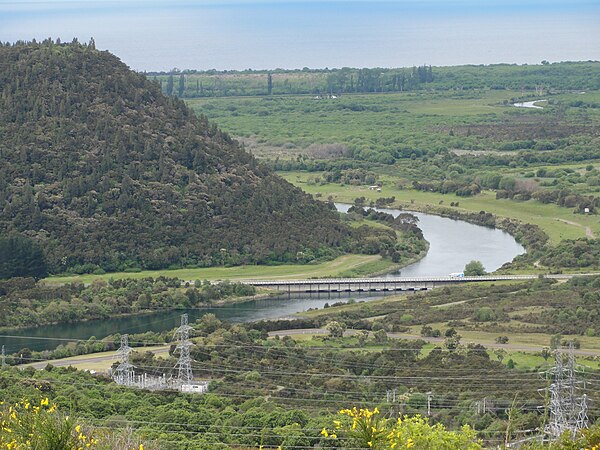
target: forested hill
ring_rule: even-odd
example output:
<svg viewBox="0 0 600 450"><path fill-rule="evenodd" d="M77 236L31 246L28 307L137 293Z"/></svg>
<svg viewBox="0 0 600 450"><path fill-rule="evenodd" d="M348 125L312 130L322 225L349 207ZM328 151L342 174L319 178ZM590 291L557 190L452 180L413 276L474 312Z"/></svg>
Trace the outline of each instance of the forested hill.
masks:
<svg viewBox="0 0 600 450"><path fill-rule="evenodd" d="M325 248L342 246L350 233L333 212L261 166L233 140L202 116L198 117L179 100L164 96L157 84L134 72L110 53L97 51L92 44L57 44L49 40L40 43L0 46L0 233L5 236L16 233L33 238L43 249L52 272L58 272L85 264L88 269L119 270L130 268L162 268L174 265L266 262L296 259L297 252L308 251L317 254Z"/></svg>

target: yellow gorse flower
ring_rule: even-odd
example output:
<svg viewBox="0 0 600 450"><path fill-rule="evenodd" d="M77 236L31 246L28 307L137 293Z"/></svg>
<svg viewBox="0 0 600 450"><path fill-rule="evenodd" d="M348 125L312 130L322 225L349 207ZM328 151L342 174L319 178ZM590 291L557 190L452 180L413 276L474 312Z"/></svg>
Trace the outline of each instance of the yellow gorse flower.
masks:
<svg viewBox="0 0 600 450"><path fill-rule="evenodd" d="M50 402L47 397L40 400L33 400L25 399L12 405L0 404L0 450L23 450L33 448L40 448L41 440L56 433L63 433L62 429L63 425L59 425L55 416L57 409L55 404L49 407ZM69 427L70 432L62 448L66 450L82 450L95 447L99 442L88 434L84 434L82 425L70 426L69 416L63 418ZM63 417L58 419L62 421Z"/></svg>

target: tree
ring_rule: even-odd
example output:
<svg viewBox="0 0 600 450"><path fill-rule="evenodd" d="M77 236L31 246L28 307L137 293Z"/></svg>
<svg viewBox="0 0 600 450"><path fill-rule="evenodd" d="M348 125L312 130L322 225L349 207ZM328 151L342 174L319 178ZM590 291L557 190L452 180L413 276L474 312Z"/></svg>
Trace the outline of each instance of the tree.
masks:
<svg viewBox="0 0 600 450"><path fill-rule="evenodd" d="M339 338L343 337L344 332L346 328L346 324L340 323L336 321L332 321L328 323L327 323L325 327L330 333L331 338Z"/></svg>
<svg viewBox="0 0 600 450"><path fill-rule="evenodd" d="M357 337L359 347L364 347L368 338L369 333L365 330L359 330L356 335Z"/></svg>
<svg viewBox="0 0 600 450"><path fill-rule="evenodd" d="M166 92L166 93L168 96L172 96L173 95L174 83L173 76L174 75L170 74L167 81Z"/></svg>
<svg viewBox="0 0 600 450"><path fill-rule="evenodd" d="M180 98L183 97L185 90L185 78L184 74L181 74L179 78L178 95Z"/></svg>
<svg viewBox="0 0 600 450"><path fill-rule="evenodd" d="M478 322L487 322L492 321L496 319L496 314L492 308L485 306L480 308L479 308L475 311L474 316L474 320Z"/></svg>
<svg viewBox="0 0 600 450"><path fill-rule="evenodd" d="M547 347L545 347L541 350L540 354L544 359L546 361L551 357L552 353L551 349Z"/></svg>
<svg viewBox="0 0 600 450"><path fill-rule="evenodd" d="M48 273L46 262L43 252L39 247L32 239L22 235L14 234L7 237L0 237L0 279L4 278L19 277L32 277L38 279L46 277Z"/></svg>
<svg viewBox="0 0 600 450"><path fill-rule="evenodd" d="M556 334L552 336L550 340L550 348L553 349L558 349L561 345L562 337L560 334Z"/></svg>
<svg viewBox="0 0 600 450"><path fill-rule="evenodd" d="M460 345L460 341L462 337L458 334L454 334L454 335L445 339L444 344L445 348L449 351L455 351Z"/></svg>
<svg viewBox="0 0 600 450"><path fill-rule="evenodd" d="M494 350L494 353L497 358L499 362L502 362L505 357L506 357L507 353L504 349L498 349Z"/></svg>
<svg viewBox="0 0 600 450"><path fill-rule="evenodd" d="M466 265L464 269L464 275L467 276L481 276L486 274L486 271L481 261L475 260L473 260L466 264Z"/></svg>
<svg viewBox="0 0 600 450"><path fill-rule="evenodd" d="M268 73L267 79L267 83L268 95L271 95L272 93L273 84L272 77L271 73Z"/></svg>
<svg viewBox="0 0 600 450"><path fill-rule="evenodd" d="M509 341L509 337L504 335L500 335L502 336L498 336L495 340L496 343L501 344L507 344Z"/></svg>
<svg viewBox="0 0 600 450"><path fill-rule="evenodd" d="M388 336L387 337L387 332L383 329L382 329L375 331L373 334L374 338L377 343L383 343L387 342Z"/></svg>

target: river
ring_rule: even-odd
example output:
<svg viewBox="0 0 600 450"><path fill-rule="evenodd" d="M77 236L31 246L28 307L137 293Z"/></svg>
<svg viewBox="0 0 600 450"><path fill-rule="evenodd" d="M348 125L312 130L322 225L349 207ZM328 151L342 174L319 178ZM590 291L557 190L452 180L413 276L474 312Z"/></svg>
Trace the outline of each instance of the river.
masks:
<svg viewBox="0 0 600 450"><path fill-rule="evenodd" d="M149 314L67 324L52 325L20 330L9 333L12 337L0 337L0 345L5 345L7 353L12 353L26 347L35 350L51 349L70 340L85 339L94 336L99 339L111 334L120 333L139 333L147 331L162 331L172 329L178 325L182 312L188 312L191 322L207 313L215 313L219 318L234 322L244 322L285 317L310 308L322 308L325 304L352 299L367 301L381 297L370 293L332 293L330 294L295 294L289 297L288 295L215 308L194 309L183 311L158 312ZM419 261L388 276L428 276L447 275L452 272L460 272L470 260L480 260L490 273L526 250L507 233L500 230L471 224L466 222L418 212L413 212L419 219L419 225L430 245L427 255ZM397 216L403 211L383 208L378 210ZM346 212L351 205L343 204L335 204L339 211Z"/></svg>
<svg viewBox="0 0 600 450"><path fill-rule="evenodd" d="M429 276L445 276L453 272L462 272L466 264L473 260L481 260L487 272L493 272L518 255L525 253L525 249L507 232L497 229L471 224L467 222L419 212L402 211L396 209L376 208L374 209L391 214L395 217L402 212L409 212L419 218L418 226L423 232L425 239L431 244L426 256L417 262L402 269L398 272L387 276L404 276L408 277ZM336 208L342 212L346 212L352 205L344 204L336 204Z"/></svg>
<svg viewBox="0 0 600 450"><path fill-rule="evenodd" d="M518 102L513 104L513 106L523 108L539 109L543 109L543 107L541 106L535 105L537 104L535 103L547 101L542 99L543 100L539 100L524 102Z"/></svg>
<svg viewBox="0 0 600 450"><path fill-rule="evenodd" d="M351 299L358 301L367 301L383 297L381 293L355 293L292 294L273 297L220 307L167 311L100 320L43 326L35 328L27 328L11 331L0 337L0 345L5 345L6 353L13 353L23 348L40 351L55 348L61 344L81 339L86 340L92 336L100 339L112 334L123 333L133 334L149 331L159 332L179 327L181 314L188 313L190 323L208 313L213 313L219 318L234 323L247 322L288 317L299 311L305 311L312 308L323 308L326 303L330 304Z"/></svg>

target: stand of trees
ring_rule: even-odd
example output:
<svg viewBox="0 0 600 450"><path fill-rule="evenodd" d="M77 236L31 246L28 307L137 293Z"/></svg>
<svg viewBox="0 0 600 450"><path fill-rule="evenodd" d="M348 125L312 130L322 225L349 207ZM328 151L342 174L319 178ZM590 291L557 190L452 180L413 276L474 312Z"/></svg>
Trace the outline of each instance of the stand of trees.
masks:
<svg viewBox="0 0 600 450"><path fill-rule="evenodd" d="M12 234L6 237L0 235L0 279L15 277L32 277L38 279L46 277L48 272L44 255L41 249L33 240L21 235L16 234Z"/></svg>

